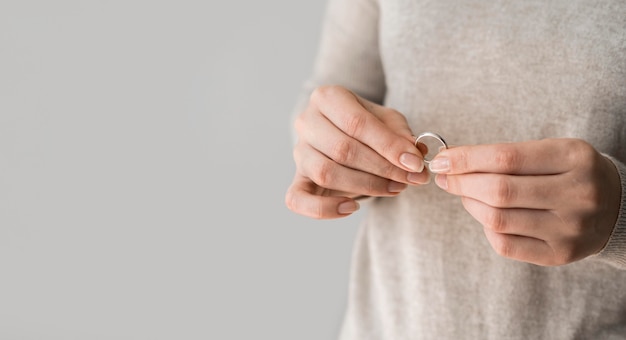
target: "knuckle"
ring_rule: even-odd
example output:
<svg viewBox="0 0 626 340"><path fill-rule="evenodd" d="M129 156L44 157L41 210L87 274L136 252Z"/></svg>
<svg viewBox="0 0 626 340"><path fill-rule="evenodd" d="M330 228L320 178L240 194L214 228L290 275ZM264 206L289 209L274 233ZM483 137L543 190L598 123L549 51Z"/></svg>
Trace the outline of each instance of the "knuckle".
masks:
<svg viewBox="0 0 626 340"><path fill-rule="evenodd" d="M332 181L334 172L334 164L329 161L325 161L321 162L318 162L313 165L313 171L311 179L318 185L322 187L328 187Z"/></svg>
<svg viewBox="0 0 626 340"><path fill-rule="evenodd" d="M367 194L376 194L378 190L378 184L375 178L374 177L370 177L367 181L366 186L365 184Z"/></svg>
<svg viewBox="0 0 626 340"><path fill-rule="evenodd" d="M402 120L403 120L403 122L408 124L408 123L405 116L399 111L393 108L389 107L384 107L382 111L385 116L390 116L397 117Z"/></svg>
<svg viewBox="0 0 626 340"><path fill-rule="evenodd" d="M364 115L354 112L346 112L343 118L343 125L345 133L352 137L358 137L364 129L368 118Z"/></svg>
<svg viewBox="0 0 626 340"><path fill-rule="evenodd" d="M583 169L587 171L591 171L596 164L595 159L598 155L595 149L588 143L582 140L576 139L570 139L565 142L564 150L567 150L565 158L570 169L579 168Z"/></svg>
<svg viewBox="0 0 626 340"><path fill-rule="evenodd" d="M568 216L564 214L558 214L554 213L562 222L566 227L563 234L564 238L567 237L566 239L573 240L582 238L586 238L590 236L590 232L593 232L593 228L595 220L594 215L585 213L579 214L573 216Z"/></svg>
<svg viewBox="0 0 626 340"><path fill-rule="evenodd" d="M316 219L321 219L325 218L325 212L324 208L323 203L318 197L314 202L306 204L291 186L286 193L285 198L285 204L288 209L296 213Z"/></svg>
<svg viewBox="0 0 626 340"><path fill-rule="evenodd" d="M576 252L572 248L566 247L566 248L555 251L554 256L550 264L550 265L557 266L568 264L578 260L578 257Z"/></svg>
<svg viewBox="0 0 626 340"><path fill-rule="evenodd" d="M490 209L486 214L485 223L485 227L497 233L504 233L507 229L507 221L505 217L503 212L499 209Z"/></svg>
<svg viewBox="0 0 626 340"><path fill-rule="evenodd" d="M299 212L298 198L296 194L294 192L293 188L289 188L285 196L285 204L288 209L295 212Z"/></svg>
<svg viewBox="0 0 626 340"><path fill-rule="evenodd" d="M584 161L590 158L595 153L595 149L591 145L586 142L582 140L576 139L572 139L567 142L566 150L569 150L570 160L575 162L579 162Z"/></svg>
<svg viewBox="0 0 626 340"><path fill-rule="evenodd" d="M507 145L503 145L495 149L494 156L494 160L497 167L506 173L513 173L517 172L521 169L523 164L521 155L519 151L514 148Z"/></svg>
<svg viewBox="0 0 626 340"><path fill-rule="evenodd" d="M491 242L492 247L497 254L503 257L510 258L514 258L515 253L515 249L514 244L511 239L502 235L499 237L495 238L495 240Z"/></svg>
<svg viewBox="0 0 626 340"><path fill-rule="evenodd" d="M602 209L604 196L597 186L596 186L591 183L587 183L586 185L580 185L577 189L577 193L579 201L581 204L584 211L596 211Z"/></svg>
<svg viewBox="0 0 626 340"><path fill-rule="evenodd" d="M353 161L355 157L355 145L351 141L347 139L343 139L335 143L330 152L330 157L337 162L341 164L347 164Z"/></svg>
<svg viewBox="0 0 626 340"><path fill-rule="evenodd" d="M341 88L340 86L334 85L325 85L317 87L313 90L310 96L310 102L317 103L324 102L332 98L337 95Z"/></svg>
<svg viewBox="0 0 626 340"><path fill-rule="evenodd" d="M292 151L292 157L296 164L297 165L300 163L303 157L302 156L303 150L304 148L302 143L301 142L297 142L293 148Z"/></svg>
<svg viewBox="0 0 626 340"><path fill-rule="evenodd" d="M301 134L306 129L306 125L304 117L304 114L299 114L294 118L293 123L294 130L299 134Z"/></svg>
<svg viewBox="0 0 626 340"><path fill-rule="evenodd" d="M514 201L515 197L515 191L509 179L505 176L498 176L493 186L492 193L492 198L494 205L499 206L506 206L510 203Z"/></svg>
<svg viewBox="0 0 626 340"><path fill-rule="evenodd" d="M597 170L600 163L596 159L596 157L602 157L590 144L584 141L576 139L572 139L567 141L567 158L571 169L577 168L577 171L570 171L570 178L571 184L569 187L573 197L575 197L583 210L588 211L596 211L601 208L605 203L606 196L598 184L603 181L602 172Z"/></svg>
<svg viewBox="0 0 626 340"><path fill-rule="evenodd" d="M289 189L285 195L285 204L288 209L293 210L296 206L296 202L294 202L294 198L292 193L291 192Z"/></svg>

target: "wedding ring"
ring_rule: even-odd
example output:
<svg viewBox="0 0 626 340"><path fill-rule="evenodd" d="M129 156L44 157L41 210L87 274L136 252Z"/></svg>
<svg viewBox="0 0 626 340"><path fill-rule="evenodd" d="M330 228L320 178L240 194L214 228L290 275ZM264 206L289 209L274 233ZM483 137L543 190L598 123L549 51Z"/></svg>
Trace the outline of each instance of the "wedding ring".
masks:
<svg viewBox="0 0 626 340"><path fill-rule="evenodd" d="M435 133L431 132L425 132L416 137L414 145L417 147L419 142L427 147L427 152L424 156L424 162L428 165L440 150L449 148L444 139L439 135Z"/></svg>

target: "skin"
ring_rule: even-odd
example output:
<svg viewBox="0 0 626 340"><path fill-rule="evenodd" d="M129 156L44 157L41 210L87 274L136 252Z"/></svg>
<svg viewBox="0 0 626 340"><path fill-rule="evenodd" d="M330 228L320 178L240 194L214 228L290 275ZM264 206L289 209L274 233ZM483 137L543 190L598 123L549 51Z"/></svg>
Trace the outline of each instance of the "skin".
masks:
<svg viewBox="0 0 626 340"><path fill-rule="evenodd" d="M395 110L381 106L366 100L339 86L328 86L316 89L310 98L308 107L296 118L294 127L298 138L293 154L296 165L296 171L293 181L286 194L285 201L288 208L297 213L317 219L327 219L343 217L351 214L359 208L358 199L365 196L385 197L396 196L411 184L427 183L429 179L429 171L423 171L424 167L422 152L413 144L414 138L405 117Z"/></svg>
<svg viewBox="0 0 626 340"><path fill-rule="evenodd" d="M539 265L551 266L567 264L597 253L606 245L617 219L621 196L621 187L618 173L612 162L604 157L585 141L577 139L547 139L519 143L457 147L440 152L431 163L431 171L437 174L434 182L443 190L460 197L466 210L483 225L485 234L493 249L502 256Z"/></svg>
<svg viewBox="0 0 626 340"><path fill-rule="evenodd" d="M430 171L436 174L435 183L446 192L460 197L465 208L483 227L486 237L496 253L505 257L545 266L553 266L567 264L597 253L606 245L617 219L621 196L619 175L613 164L585 141L577 139L547 139L517 143L454 147L440 152L430 165ZM429 171L423 171L423 153L413 144L414 137L403 114L368 101L339 86L320 87L312 94L308 107L294 120L298 140L293 153L297 171L285 197L286 207L299 214L318 219L347 217L359 208L358 199L365 196L386 197L396 196L410 185L429 183Z"/></svg>

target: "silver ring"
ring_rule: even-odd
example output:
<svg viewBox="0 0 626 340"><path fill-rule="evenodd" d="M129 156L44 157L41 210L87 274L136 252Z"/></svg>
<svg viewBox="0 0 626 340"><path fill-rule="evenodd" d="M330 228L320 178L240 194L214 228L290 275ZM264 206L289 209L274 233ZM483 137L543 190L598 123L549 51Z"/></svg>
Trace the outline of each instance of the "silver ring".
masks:
<svg viewBox="0 0 626 340"><path fill-rule="evenodd" d="M431 138L441 145L434 150L425 143L421 143L428 147L428 152L424 156L424 163L429 164L430 162L442 148L447 149L448 146L444 139L439 135L435 133L431 132L425 132L416 137L414 144L417 148L419 142L427 138Z"/></svg>

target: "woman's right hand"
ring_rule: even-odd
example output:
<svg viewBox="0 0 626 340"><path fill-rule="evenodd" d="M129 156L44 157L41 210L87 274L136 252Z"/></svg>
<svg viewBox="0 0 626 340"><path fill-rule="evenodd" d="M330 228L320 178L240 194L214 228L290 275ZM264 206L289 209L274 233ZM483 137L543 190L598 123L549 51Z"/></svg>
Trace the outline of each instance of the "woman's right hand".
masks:
<svg viewBox="0 0 626 340"><path fill-rule="evenodd" d="M381 106L361 98L347 89L337 86L327 86L316 89L311 96L308 107L295 119L295 128L298 139L293 152L296 165L296 172L292 183L286 193L286 206L296 213L319 219L337 218L347 216L358 209L359 205L356 199L365 196L394 196L406 189L408 184L423 184L429 181L428 171L424 171L423 155L414 144L414 137L404 116L395 110Z"/></svg>

